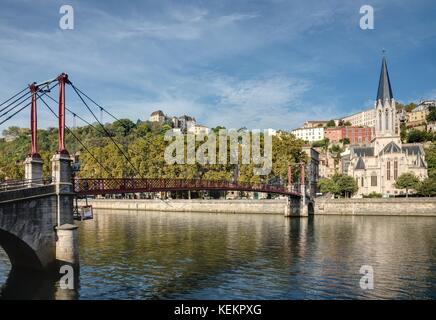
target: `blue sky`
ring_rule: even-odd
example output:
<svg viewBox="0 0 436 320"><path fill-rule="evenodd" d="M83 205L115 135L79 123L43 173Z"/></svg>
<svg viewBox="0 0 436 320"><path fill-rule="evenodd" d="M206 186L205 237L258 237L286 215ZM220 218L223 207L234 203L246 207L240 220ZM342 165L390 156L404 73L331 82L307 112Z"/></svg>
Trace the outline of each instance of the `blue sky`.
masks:
<svg viewBox="0 0 436 320"><path fill-rule="evenodd" d="M303 120L326 119L338 117L371 107L376 94L382 49L386 50L394 97L401 102L415 101L424 98L436 98L436 18L436 5L434 1L314 1L310 0L298 1L203 1L88 1L0 0L0 101L4 100L30 82L48 79L66 71L75 84L119 117L147 119L152 110L160 109L170 115L192 114L201 123L209 126L224 125L229 128L270 128L290 130L302 124ZM75 30L60 30L59 25L59 7L64 4L72 5L75 11ZM375 30L359 29L360 7L367 3L375 9ZM88 120L92 119L69 90L67 94L67 105ZM57 121L40 106L40 126L55 126ZM27 125L29 116L26 112L7 124Z"/></svg>

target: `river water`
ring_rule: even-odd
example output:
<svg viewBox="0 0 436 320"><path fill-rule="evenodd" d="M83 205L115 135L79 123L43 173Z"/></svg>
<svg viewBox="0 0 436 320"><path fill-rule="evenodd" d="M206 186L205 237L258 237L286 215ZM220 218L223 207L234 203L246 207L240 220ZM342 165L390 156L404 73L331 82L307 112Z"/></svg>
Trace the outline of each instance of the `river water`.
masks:
<svg viewBox="0 0 436 320"><path fill-rule="evenodd" d="M6 254L0 250L0 284L3 288L0 294L3 298L74 299L436 299L436 218L419 217L321 216L300 219L296 218L287 219L279 215L137 212L96 210L94 220L79 222L81 271L75 290L61 290L57 281L44 280L43 285L38 275L8 275L10 267ZM362 275L359 271L362 265L372 266L374 288L365 290L359 285Z"/></svg>

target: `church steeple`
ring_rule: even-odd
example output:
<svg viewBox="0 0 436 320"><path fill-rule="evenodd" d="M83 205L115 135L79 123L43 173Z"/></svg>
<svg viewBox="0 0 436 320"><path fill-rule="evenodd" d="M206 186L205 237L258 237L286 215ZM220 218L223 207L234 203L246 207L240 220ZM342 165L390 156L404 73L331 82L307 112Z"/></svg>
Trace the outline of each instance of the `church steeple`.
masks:
<svg viewBox="0 0 436 320"><path fill-rule="evenodd" d="M385 56L383 54L380 76L378 88L377 97L375 102L376 124L375 133L377 137L384 136L395 136L399 134L397 117L396 114L396 108L389 77L387 65Z"/></svg>
<svg viewBox="0 0 436 320"><path fill-rule="evenodd" d="M386 58L383 56L381 69L379 83L377 95L377 100L380 100L382 104L384 104L386 100L392 100L393 96L390 81L387 67Z"/></svg>

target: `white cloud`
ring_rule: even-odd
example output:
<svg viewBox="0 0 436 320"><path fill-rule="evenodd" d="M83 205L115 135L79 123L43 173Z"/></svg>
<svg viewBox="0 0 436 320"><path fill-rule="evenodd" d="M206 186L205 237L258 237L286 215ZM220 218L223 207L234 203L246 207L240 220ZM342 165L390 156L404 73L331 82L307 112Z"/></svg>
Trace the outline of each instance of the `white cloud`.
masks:
<svg viewBox="0 0 436 320"><path fill-rule="evenodd" d="M338 72L337 66L343 67L360 61L351 49L344 51L335 39L321 47L315 43L304 43L304 47L293 44L307 35L309 39L316 33L322 33L354 9L354 4L332 1L325 4L306 0L299 3L283 1L245 4L208 2L203 4L171 3L160 1L149 10L134 11L127 5L120 11L98 9L99 5L88 2L73 2L76 14L74 31L61 31L57 26L57 15L50 16L44 26L32 24L34 12L24 8L20 14L28 13L29 19L26 26L0 18L0 97L7 97L29 82L43 80L65 71L78 86L119 117L148 118L149 112L159 108L171 114L191 114L206 125L289 128L297 126L307 119L332 117L338 114L337 102L331 97L336 91L330 91L321 98L313 99L323 88L335 85L330 82L314 82L326 70ZM38 15L43 13L48 2L38 6ZM315 104L316 100L324 100L323 105ZM286 46L286 53L280 50L282 46Z"/></svg>

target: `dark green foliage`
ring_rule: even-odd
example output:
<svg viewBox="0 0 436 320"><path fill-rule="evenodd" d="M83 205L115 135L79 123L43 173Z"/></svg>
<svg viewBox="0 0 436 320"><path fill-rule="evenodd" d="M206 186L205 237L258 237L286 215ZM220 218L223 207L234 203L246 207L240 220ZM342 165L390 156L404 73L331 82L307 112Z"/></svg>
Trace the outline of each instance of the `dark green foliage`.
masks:
<svg viewBox="0 0 436 320"><path fill-rule="evenodd" d="M356 181L351 176L339 174L335 174L330 180L325 178L320 180L318 184L321 192L326 193L332 193L336 196L349 197L354 194L358 190L358 186Z"/></svg>

